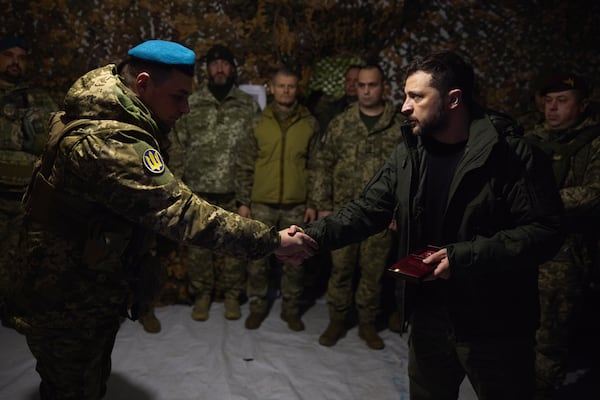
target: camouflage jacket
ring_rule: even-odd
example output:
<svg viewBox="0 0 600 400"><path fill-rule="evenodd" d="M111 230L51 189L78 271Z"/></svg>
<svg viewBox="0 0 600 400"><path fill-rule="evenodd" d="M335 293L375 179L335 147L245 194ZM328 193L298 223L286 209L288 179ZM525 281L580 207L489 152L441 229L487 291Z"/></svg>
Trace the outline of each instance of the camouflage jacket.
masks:
<svg viewBox="0 0 600 400"><path fill-rule="evenodd" d="M406 118L398 112L391 102L386 102L384 112L370 132L360 118L358 103L353 105L347 110L333 119L329 125L324 145L319 149L315 151L313 179L309 187L309 201L316 206L318 210L332 210L337 208L358 196L362 190L393 150L402 141L401 126Z"/></svg>
<svg viewBox="0 0 600 400"><path fill-rule="evenodd" d="M33 170L33 164L42 151L47 139L48 125L50 114L58 109L55 103L44 90L30 87L26 82L9 89L0 88L0 191L24 191Z"/></svg>
<svg viewBox="0 0 600 400"><path fill-rule="evenodd" d="M208 88L204 88L194 93L189 99L190 107L190 113L179 120L175 129L176 136L183 149L183 181L196 193L207 193L222 194L235 192L235 173L237 153L248 133L252 131L260 115L260 108L252 97L233 86L223 101L219 102L212 94Z"/></svg>
<svg viewBox="0 0 600 400"><path fill-rule="evenodd" d="M568 226L573 230L578 230L585 224L590 224L593 220L597 224L600 217L600 118L597 114L589 116L575 126L566 130L556 131L547 129L544 124L540 124L525 135L552 157L555 175L565 209ZM598 229L596 224L592 229Z"/></svg>
<svg viewBox="0 0 600 400"><path fill-rule="evenodd" d="M309 180L311 153L318 136L318 125L315 118L304 106L297 104L283 120L283 124L279 122L275 114L274 108L271 103L265 109L254 131L249 133L240 152L236 171L237 187L236 196L239 204L249 205L253 202L276 204L284 204L305 203L307 198L307 188Z"/></svg>
<svg viewBox="0 0 600 400"><path fill-rule="evenodd" d="M150 268L150 261L145 255L152 242L152 234L156 233L178 242L211 248L219 252L241 257L262 258L278 247L279 237L275 229L253 220L246 219L210 204L193 194L190 189L173 175L163 162L159 140L168 133L159 127L141 100L125 85L117 74L115 65L109 65L87 73L72 86L65 99L65 113L56 114L53 120L49 143L24 198L27 224L21 250L21 260L14 276L13 308L29 322L49 326L78 324L82 321L93 325L115 313L114 309L127 304L128 289L146 292L151 290L142 283Z"/></svg>

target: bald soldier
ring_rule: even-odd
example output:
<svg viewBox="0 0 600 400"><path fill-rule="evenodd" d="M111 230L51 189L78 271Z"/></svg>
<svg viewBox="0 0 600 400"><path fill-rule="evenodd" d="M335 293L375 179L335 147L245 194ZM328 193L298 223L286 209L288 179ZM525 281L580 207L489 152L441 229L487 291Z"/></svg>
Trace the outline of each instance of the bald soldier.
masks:
<svg viewBox="0 0 600 400"><path fill-rule="evenodd" d="M210 204L197 196L168 170L162 155L166 135L180 117L189 111L188 98L191 93L195 58L194 52L174 42L151 40L132 48L122 77L114 64L110 64L87 73L77 80L66 95L63 112L56 115L51 122L49 143L35 172L24 199L26 212L20 259L12 272L13 285L9 306L10 323L25 335L30 349L37 361L36 371L41 375L40 399L100 399L105 393L111 366L110 356L121 318L127 315L134 319L143 309L144 300L151 300L156 286L152 278L155 258L149 253L155 233L185 244L207 247L226 254L249 258L260 258L272 253L289 260L312 254L314 242L302 233L291 236L257 221L246 219Z"/></svg>

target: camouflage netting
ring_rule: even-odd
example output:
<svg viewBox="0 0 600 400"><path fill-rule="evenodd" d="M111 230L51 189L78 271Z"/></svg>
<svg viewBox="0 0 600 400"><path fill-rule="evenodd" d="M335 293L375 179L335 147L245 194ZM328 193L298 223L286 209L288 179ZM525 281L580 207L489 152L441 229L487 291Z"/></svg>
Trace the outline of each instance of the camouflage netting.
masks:
<svg viewBox="0 0 600 400"><path fill-rule="evenodd" d="M334 57L327 57L315 62L311 74L309 85L309 92L314 91L321 91L326 94L338 98L344 96L343 82L344 84L346 70L352 65L363 65L364 61L358 57L343 57L338 56Z"/></svg>
<svg viewBox="0 0 600 400"><path fill-rule="evenodd" d="M454 49L475 63L479 86L478 95L487 106L518 116L528 107L532 85L540 74L557 69L568 69L587 76L597 88L600 53L596 42L600 35L600 3L580 0L500 0L493 2L470 0L347 0L164 0L88 0L1 0L0 34L16 32L24 34L32 44L32 80L49 89L59 104L72 82L86 71L106 63L121 61L129 48L145 40L155 38L175 40L195 50L200 58L215 43L225 42L231 47L239 62L239 83L264 84L275 69L285 63L301 71L304 94L318 88L339 93L327 80L319 78L320 61L357 59L380 62L391 80L393 101L401 102L402 70L412 56L446 48ZM186 280L182 268L170 271L170 280ZM330 76L339 82L340 67ZM179 301L184 294L175 288Z"/></svg>
<svg viewBox="0 0 600 400"><path fill-rule="evenodd" d="M133 1L127 0L39 0L35 1L3 0L0 33L20 32L30 39L33 49L34 80L49 88L59 102L73 80L88 70L109 62L118 62L132 45L151 38L176 40L194 49L200 57L216 42L228 42L240 63L240 83L263 84L276 67L284 63L296 66L303 74L302 87L308 92L313 66L327 57L360 58L368 61L379 60L390 76L394 90L402 80L402 68L412 56L436 49L451 48L469 57L476 64L481 98L490 106L508 112L523 108L529 97L531 83L539 73L552 69L567 68L596 79L600 57L595 41L600 35L600 3L580 0L561 1L557 0L502 0L491 2L472 0L339 1L327 0L171 0L159 2L148 0ZM401 101L401 94L395 89L392 94L395 101Z"/></svg>

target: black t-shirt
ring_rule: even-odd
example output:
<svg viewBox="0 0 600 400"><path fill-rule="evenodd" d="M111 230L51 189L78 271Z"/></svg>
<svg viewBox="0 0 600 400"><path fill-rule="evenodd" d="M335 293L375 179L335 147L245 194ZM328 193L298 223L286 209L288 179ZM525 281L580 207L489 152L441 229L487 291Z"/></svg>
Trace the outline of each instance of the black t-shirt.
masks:
<svg viewBox="0 0 600 400"><path fill-rule="evenodd" d="M427 152L426 163L426 168L427 174L425 184L425 201L424 208L425 235L426 243L439 246L443 244L442 232L444 216L448 199L450 186L458 164L464 153L466 141L454 144L445 144L437 141L431 137L423 136L423 144Z"/></svg>

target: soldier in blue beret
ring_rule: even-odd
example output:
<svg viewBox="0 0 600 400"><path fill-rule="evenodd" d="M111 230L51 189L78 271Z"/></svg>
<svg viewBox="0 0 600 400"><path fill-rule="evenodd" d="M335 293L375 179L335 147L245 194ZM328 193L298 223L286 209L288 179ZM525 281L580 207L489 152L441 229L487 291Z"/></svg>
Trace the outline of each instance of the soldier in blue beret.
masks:
<svg viewBox="0 0 600 400"><path fill-rule="evenodd" d="M19 256L11 270L11 284L5 321L27 336L27 344L37 361L36 370L41 375L40 399L64 399L95 400L104 397L111 368L111 352L122 318L127 316L133 319L143 314L159 288L153 271L159 266L151 252L157 234L182 244L211 248L224 254L255 259L274 253L280 257L297 261L313 253L314 241L304 234L277 230L258 221L246 219L211 204L196 195L168 169L166 158L167 134L180 117L189 112L188 98L192 91L194 52L176 43L152 40L134 47L120 68L112 64L90 71L75 82L65 97L64 110L52 116L49 142L33 175L23 200L26 212Z"/></svg>
<svg viewBox="0 0 600 400"><path fill-rule="evenodd" d="M183 71L188 75L193 76L194 72L195 57L195 53L191 50L177 43L163 40L149 40L138 45L128 51L128 55L132 58L160 64L171 65Z"/></svg>

